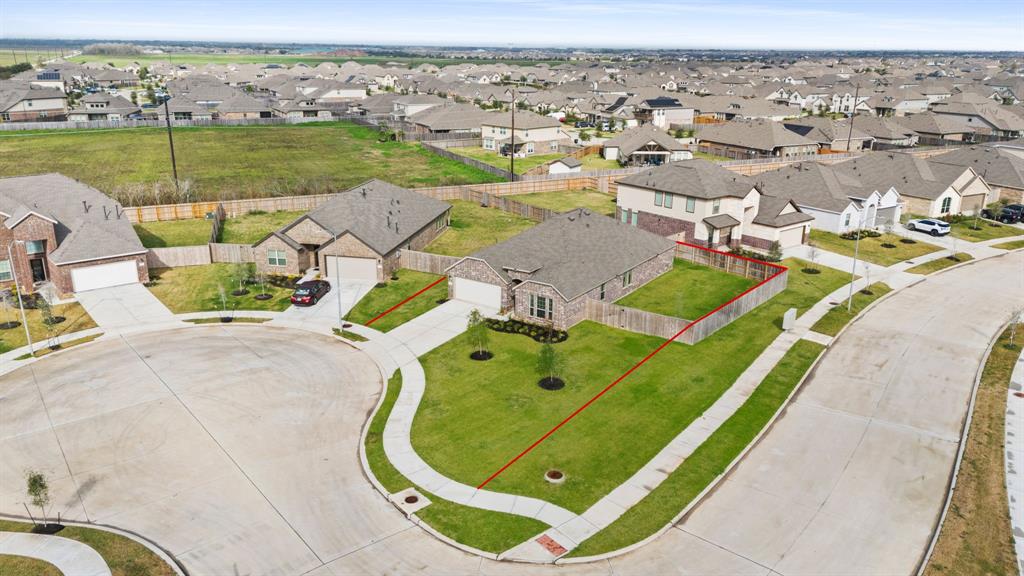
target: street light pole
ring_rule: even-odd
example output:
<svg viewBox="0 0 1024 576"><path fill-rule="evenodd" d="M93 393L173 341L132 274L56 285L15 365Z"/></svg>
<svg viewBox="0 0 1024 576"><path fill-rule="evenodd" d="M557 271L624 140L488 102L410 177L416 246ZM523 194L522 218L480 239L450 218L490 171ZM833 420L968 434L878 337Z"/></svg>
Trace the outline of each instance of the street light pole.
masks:
<svg viewBox="0 0 1024 576"><path fill-rule="evenodd" d="M18 302L29 350L30 355L34 354L32 341L28 325L21 293L21 289L17 278L15 262L13 258L12 247L15 243L23 245L24 241L12 241L7 247L12 276L15 283L15 287L18 297Z"/></svg>
<svg viewBox="0 0 1024 576"><path fill-rule="evenodd" d="M862 207L858 220L858 226L855 241L855 249L852 268L851 269L851 277L847 309L847 313L851 312L852 308L853 287L856 277L856 271L859 254L859 243L862 233L864 211L867 207Z"/></svg>
<svg viewBox="0 0 1024 576"><path fill-rule="evenodd" d="M340 266L336 257L335 285L336 295L339 313L339 329L344 329L344 315L342 311L341 287L340 282ZM335 233L332 245L336 246L337 234ZM325 255L324 265L326 261L327 256Z"/></svg>
<svg viewBox="0 0 1024 576"><path fill-rule="evenodd" d="M514 163L515 153L515 116L517 103L516 102L516 92L515 87L513 84L512 93L511 116L511 134L510 157L510 175L511 181L515 181Z"/></svg>
<svg viewBox="0 0 1024 576"><path fill-rule="evenodd" d="M172 164L172 168L176 192L180 193L178 177L176 166L176 161L173 140L168 103L169 98L165 97L163 101L165 112L165 121L168 135L170 150L170 155Z"/></svg>

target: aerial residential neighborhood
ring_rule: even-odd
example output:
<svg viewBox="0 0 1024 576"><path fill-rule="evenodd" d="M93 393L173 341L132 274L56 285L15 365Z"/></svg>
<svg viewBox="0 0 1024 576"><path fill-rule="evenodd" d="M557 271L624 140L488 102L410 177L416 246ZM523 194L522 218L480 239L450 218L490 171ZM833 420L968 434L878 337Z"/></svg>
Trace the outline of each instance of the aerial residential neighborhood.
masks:
<svg viewBox="0 0 1024 576"><path fill-rule="evenodd" d="M1020 575L1024 566L1024 352L1024 14L1014 2L759 3L467 2L348 4L252 0L244 5L62 1L49 5L0 1L0 576L657 575L871 576Z"/></svg>

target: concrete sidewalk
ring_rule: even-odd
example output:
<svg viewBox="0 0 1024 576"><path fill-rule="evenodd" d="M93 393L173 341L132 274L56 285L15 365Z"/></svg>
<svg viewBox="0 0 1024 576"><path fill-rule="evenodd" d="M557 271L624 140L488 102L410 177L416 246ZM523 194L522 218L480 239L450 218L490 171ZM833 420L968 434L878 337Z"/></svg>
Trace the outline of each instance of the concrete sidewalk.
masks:
<svg viewBox="0 0 1024 576"><path fill-rule="evenodd" d="M144 324L156 324L174 321L174 314L141 283L133 283L124 285L76 293L77 300L93 319L99 327L106 331L132 329Z"/></svg>
<svg viewBox="0 0 1024 576"><path fill-rule="evenodd" d="M105 561L95 549L78 541L58 536L28 533L0 532L0 555L6 554L33 558L47 562L58 568L64 576L111 576L111 571Z"/></svg>

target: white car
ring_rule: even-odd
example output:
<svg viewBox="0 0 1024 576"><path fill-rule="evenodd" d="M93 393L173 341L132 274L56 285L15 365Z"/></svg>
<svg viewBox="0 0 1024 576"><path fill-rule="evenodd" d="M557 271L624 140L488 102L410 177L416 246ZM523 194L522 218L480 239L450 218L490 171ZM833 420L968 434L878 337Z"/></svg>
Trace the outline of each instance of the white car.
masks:
<svg viewBox="0 0 1024 576"><path fill-rule="evenodd" d="M914 231L926 232L933 236L940 236L949 234L951 230L949 224L941 220L935 219L914 219L907 222L907 228Z"/></svg>

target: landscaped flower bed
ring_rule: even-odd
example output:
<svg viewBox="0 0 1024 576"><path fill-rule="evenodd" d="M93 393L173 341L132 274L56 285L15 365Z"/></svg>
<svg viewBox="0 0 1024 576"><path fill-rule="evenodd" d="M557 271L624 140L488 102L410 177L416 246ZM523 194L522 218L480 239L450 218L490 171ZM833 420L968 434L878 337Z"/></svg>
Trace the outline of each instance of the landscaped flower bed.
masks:
<svg viewBox="0 0 1024 576"><path fill-rule="evenodd" d="M568 339L569 335L567 331L554 329L549 327L528 323L513 319L507 320L487 319L486 324L489 328L495 331L500 332L520 334L531 337L534 340L541 343L561 343Z"/></svg>

